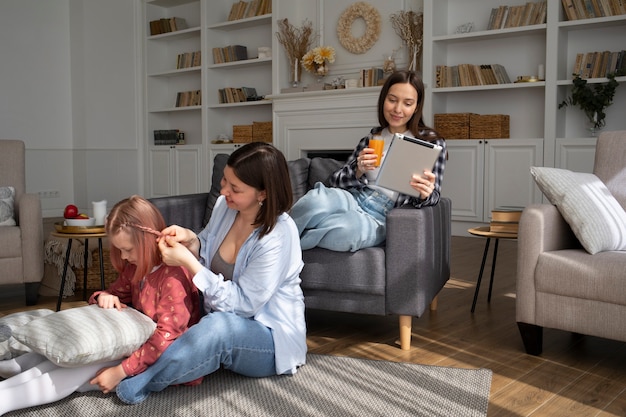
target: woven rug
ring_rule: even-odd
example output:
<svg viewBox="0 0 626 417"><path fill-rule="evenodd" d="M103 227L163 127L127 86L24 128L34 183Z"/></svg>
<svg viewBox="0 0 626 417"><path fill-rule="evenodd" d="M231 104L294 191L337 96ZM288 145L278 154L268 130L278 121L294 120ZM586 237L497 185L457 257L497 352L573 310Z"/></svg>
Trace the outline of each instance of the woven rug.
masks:
<svg viewBox="0 0 626 417"><path fill-rule="evenodd" d="M281 376L258 379L246 378L227 371L219 371L206 378L202 384L194 387L180 386L168 387L165 391L153 394L141 404L125 405L114 395L105 395L99 392L75 393L63 400L52 404L11 412L5 417L96 416L118 417L161 416L193 417L200 416L325 416L356 416L360 417L385 416L460 416L486 416L492 373L490 369L464 369L308 354L306 365L293 376Z"/></svg>

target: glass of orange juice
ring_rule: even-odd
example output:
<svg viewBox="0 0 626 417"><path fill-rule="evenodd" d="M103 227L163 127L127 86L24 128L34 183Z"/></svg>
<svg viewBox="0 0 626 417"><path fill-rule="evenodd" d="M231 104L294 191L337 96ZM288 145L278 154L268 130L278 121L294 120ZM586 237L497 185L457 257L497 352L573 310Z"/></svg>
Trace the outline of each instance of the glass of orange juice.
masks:
<svg viewBox="0 0 626 417"><path fill-rule="evenodd" d="M377 158L374 166L376 167L380 166L382 156L384 147L384 140L379 136L375 136L369 140L369 148L371 148L375 150L375 154L377 155Z"/></svg>

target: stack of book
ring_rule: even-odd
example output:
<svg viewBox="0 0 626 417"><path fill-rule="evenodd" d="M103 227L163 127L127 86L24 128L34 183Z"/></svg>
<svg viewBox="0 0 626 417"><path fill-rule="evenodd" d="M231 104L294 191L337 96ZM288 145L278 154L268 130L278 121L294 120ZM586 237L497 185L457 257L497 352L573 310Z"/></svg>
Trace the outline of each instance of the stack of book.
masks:
<svg viewBox="0 0 626 417"><path fill-rule="evenodd" d="M163 18L155 20L149 22L150 32L151 36L172 32L184 29L188 27L185 19L178 17L172 17L170 18Z"/></svg>
<svg viewBox="0 0 626 417"><path fill-rule="evenodd" d="M271 7L271 0L252 0L248 2L244 1L240 1L233 3L228 17L228 21L237 20L245 18L249 18L263 15L268 14L272 12Z"/></svg>
<svg viewBox="0 0 626 417"><path fill-rule="evenodd" d="M488 30L501 29L524 26L540 24L546 23L547 1L541 1L536 3L528 2L524 5L514 6L508 6L504 5L496 8L492 8L488 24Z"/></svg>
<svg viewBox="0 0 626 417"><path fill-rule="evenodd" d="M212 50L214 62L215 64L219 64L229 62L244 60L248 60L247 47L242 45L230 45L222 48L218 47L213 48Z"/></svg>
<svg viewBox="0 0 626 417"><path fill-rule="evenodd" d="M377 86L383 83L384 72L382 68L377 68L373 67L368 69L360 69L360 75L361 87L366 87Z"/></svg>
<svg viewBox="0 0 626 417"><path fill-rule="evenodd" d="M165 130L154 130L154 145L167 145L184 144L184 133L177 129L169 129Z"/></svg>
<svg viewBox="0 0 626 417"><path fill-rule="evenodd" d="M567 20L573 20L613 16L626 14L626 3L622 0L562 0L562 4Z"/></svg>
<svg viewBox="0 0 626 417"><path fill-rule="evenodd" d="M195 51L193 52L188 52L182 53L177 55L177 64L176 69L181 69L186 68L197 67L201 65L201 51Z"/></svg>
<svg viewBox="0 0 626 417"><path fill-rule="evenodd" d="M178 107L197 106L201 104L201 90L195 90L191 91L177 92L176 102L175 106Z"/></svg>
<svg viewBox="0 0 626 417"><path fill-rule="evenodd" d="M501 207L494 209L491 213L490 232L514 234L518 234L519 221L522 213L523 207Z"/></svg>
<svg viewBox="0 0 626 417"><path fill-rule="evenodd" d="M584 79L605 77L609 74L621 71L626 71L626 50L610 52L612 51L581 53L577 53L573 73Z"/></svg>
<svg viewBox="0 0 626 417"><path fill-rule="evenodd" d="M506 84L511 82L507 72L503 65L497 64L473 65L475 64L460 64L453 66L440 65L436 66L436 87L454 87L499 84Z"/></svg>
<svg viewBox="0 0 626 417"><path fill-rule="evenodd" d="M251 101L257 101L261 99L257 94L256 89L251 87L241 87L237 88L231 87L227 87L218 90L218 99L220 104L227 103L237 103Z"/></svg>

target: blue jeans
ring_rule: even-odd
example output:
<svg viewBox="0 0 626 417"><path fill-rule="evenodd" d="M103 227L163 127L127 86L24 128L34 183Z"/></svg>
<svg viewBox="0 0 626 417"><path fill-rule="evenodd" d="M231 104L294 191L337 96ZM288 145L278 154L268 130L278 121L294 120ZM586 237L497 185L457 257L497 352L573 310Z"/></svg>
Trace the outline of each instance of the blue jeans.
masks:
<svg viewBox="0 0 626 417"><path fill-rule="evenodd" d="M124 380L117 386L117 396L124 402L130 404L140 403L148 397L150 393L160 391L171 385L182 384L212 373L219 369L221 364L226 369L250 377L263 377L275 375L274 345L271 330L255 320L241 317L233 313L213 312L203 317L200 322L190 328L169 346L158 360L142 373Z"/></svg>
<svg viewBox="0 0 626 417"><path fill-rule="evenodd" d="M310 249L316 246L336 251L356 251L362 248L375 246L381 244L386 238L386 215L394 207L394 202L383 194L369 188L354 189L347 190L332 187L328 188L318 181L313 189L294 204L290 213L296 224L300 235L302 250Z"/></svg>

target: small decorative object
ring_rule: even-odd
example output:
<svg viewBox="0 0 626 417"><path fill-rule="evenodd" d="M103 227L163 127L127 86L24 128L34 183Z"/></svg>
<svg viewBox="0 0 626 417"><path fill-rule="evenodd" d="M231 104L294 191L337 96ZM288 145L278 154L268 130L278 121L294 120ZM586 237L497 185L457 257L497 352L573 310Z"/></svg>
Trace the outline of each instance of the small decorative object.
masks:
<svg viewBox="0 0 626 417"><path fill-rule="evenodd" d="M356 54L362 54L368 51L376 42L380 36L381 28L381 16L377 9L371 5L365 2L359 1L349 6L340 16L337 26L337 36L342 46L350 52ZM363 19L365 23L365 32L360 38L355 38L352 34L352 25L356 19Z"/></svg>
<svg viewBox="0 0 626 417"><path fill-rule="evenodd" d="M279 42L285 49L289 62L289 81L292 87L297 87L301 79L301 69L300 62L303 56L311 45L312 41L311 37L313 32L312 24L309 20L305 20L302 27L295 27L286 18L278 21L279 32L275 33Z"/></svg>
<svg viewBox="0 0 626 417"><path fill-rule="evenodd" d="M398 49L394 49L390 55L385 55L383 65L383 72L387 75L391 74L392 73L396 70L395 55Z"/></svg>
<svg viewBox="0 0 626 417"><path fill-rule="evenodd" d="M419 63L422 51L423 35L423 13L411 11L402 11L391 15L390 18L393 28L398 35L407 46L409 54L410 60L408 70L419 71Z"/></svg>
<svg viewBox="0 0 626 417"><path fill-rule="evenodd" d="M328 46L319 46L307 52L302 58L302 65L305 69L318 77L318 82L322 82L323 78L327 75L329 70L328 65L330 63L334 63L335 59L335 48Z"/></svg>
<svg viewBox="0 0 626 417"><path fill-rule="evenodd" d="M271 58L272 50L271 52L271 47L258 47L258 58L261 59L267 58Z"/></svg>
<svg viewBox="0 0 626 417"><path fill-rule="evenodd" d="M457 26L455 33L456 34L468 33L472 31L474 23L473 22L470 22Z"/></svg>
<svg viewBox="0 0 626 417"><path fill-rule="evenodd" d="M577 105L583 111L587 117L591 126L590 130L593 137L597 131L605 126L605 120L606 116L605 109L612 104L615 91L619 84L615 79L615 74L611 73L607 75L608 82L596 84L592 86L588 84L586 79L582 79L579 75L574 75L571 95L561 102L558 106L559 109L564 107Z"/></svg>

